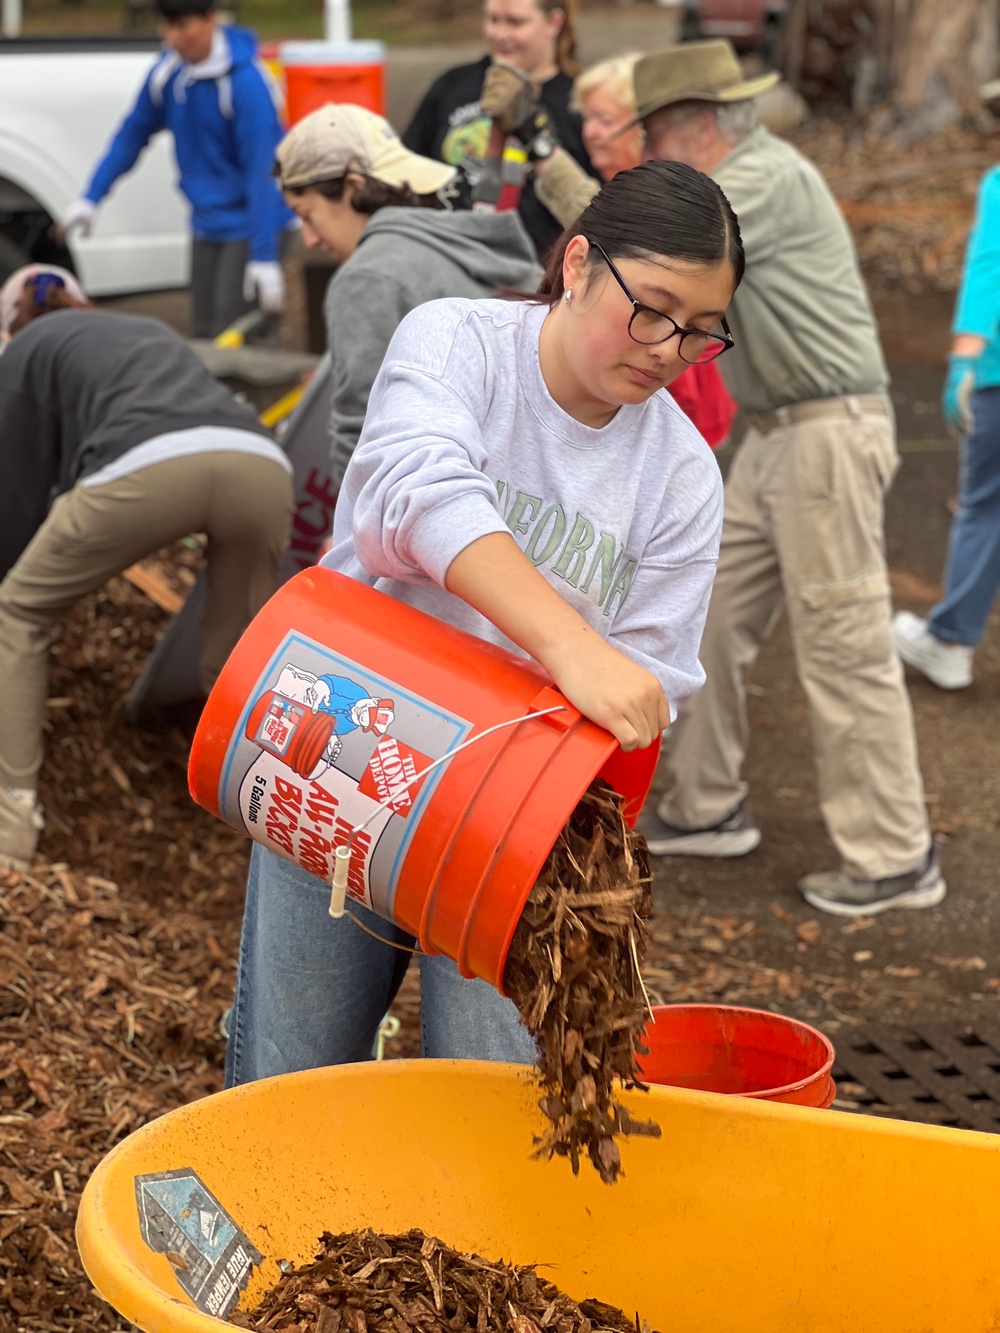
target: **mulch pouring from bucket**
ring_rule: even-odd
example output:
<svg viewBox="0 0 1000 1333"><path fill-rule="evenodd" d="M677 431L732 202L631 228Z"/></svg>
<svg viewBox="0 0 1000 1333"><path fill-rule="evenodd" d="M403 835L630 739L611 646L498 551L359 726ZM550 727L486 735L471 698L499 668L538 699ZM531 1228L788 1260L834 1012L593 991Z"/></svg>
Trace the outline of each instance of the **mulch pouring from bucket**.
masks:
<svg viewBox="0 0 1000 1333"><path fill-rule="evenodd" d="M530 895L515 932L505 969L504 987L539 1046L539 1065L545 1093L539 1104L551 1125L536 1141L536 1156L566 1155L577 1173L582 1151L587 1153L604 1181L612 1184L622 1168L616 1137L635 1133L659 1136L658 1124L633 1120L612 1094L616 1077L628 1085L639 1084L638 1059L646 1053L640 1035L650 1015L640 970L647 938L647 921L652 903L648 854L643 838L630 829L623 816L621 798L605 782L593 782L555 844Z"/></svg>
<svg viewBox="0 0 1000 1333"><path fill-rule="evenodd" d="M539 666L322 566L301 572L266 603L231 654L205 706L191 752L189 779L195 801L331 886L330 916L340 918L358 901L416 938L420 951L451 957L464 977L477 976L514 997L527 1027L540 1040L548 1130L537 1145L541 1155L566 1154L575 1171L585 1151L607 1182L621 1171L616 1136L655 1129L631 1122L610 1094L614 1078L635 1081L637 1045L647 1008L640 972L649 904L648 866L622 810L638 815L655 770L659 744L625 754L610 733L592 723L560 694ZM373 706L380 721L376 737L367 730Z"/></svg>

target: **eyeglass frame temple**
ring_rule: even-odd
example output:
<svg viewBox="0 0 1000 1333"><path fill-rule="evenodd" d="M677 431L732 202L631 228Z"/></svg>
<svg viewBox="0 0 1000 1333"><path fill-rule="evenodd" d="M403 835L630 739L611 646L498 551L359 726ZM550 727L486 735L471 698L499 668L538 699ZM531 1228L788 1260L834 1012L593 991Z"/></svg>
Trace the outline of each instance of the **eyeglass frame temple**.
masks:
<svg viewBox="0 0 1000 1333"><path fill-rule="evenodd" d="M633 306L633 312L629 321L629 335L638 345L653 346L670 341L671 338L679 334L678 356L684 337L690 334L700 334L722 344L721 351L712 360L716 359L735 346L735 342L725 316L719 318L725 337L695 329L686 329L678 324L671 316L640 301L631 293L617 269L601 244L586 238L590 246L597 250L604 260L613 276ZM642 343L631 334L631 326L640 309L649 311L655 315L668 321L673 325L674 332L655 343ZM693 365L698 362L687 362Z"/></svg>

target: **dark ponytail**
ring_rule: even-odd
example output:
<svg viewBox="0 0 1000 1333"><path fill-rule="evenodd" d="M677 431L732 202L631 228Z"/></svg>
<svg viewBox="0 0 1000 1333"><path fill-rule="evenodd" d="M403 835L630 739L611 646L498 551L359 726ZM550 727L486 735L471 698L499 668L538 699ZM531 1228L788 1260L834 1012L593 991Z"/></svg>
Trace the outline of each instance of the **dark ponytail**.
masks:
<svg viewBox="0 0 1000 1333"><path fill-rule="evenodd" d="M577 221L565 231L553 247L537 296L553 306L563 295L562 263L568 243L578 234L600 245L612 260L656 257L671 258L714 267L727 260L733 269L735 289L744 274L745 259L738 221L730 203L718 185L709 176L678 162L650 161L620 173L604 185ZM602 262L595 252L592 263Z"/></svg>

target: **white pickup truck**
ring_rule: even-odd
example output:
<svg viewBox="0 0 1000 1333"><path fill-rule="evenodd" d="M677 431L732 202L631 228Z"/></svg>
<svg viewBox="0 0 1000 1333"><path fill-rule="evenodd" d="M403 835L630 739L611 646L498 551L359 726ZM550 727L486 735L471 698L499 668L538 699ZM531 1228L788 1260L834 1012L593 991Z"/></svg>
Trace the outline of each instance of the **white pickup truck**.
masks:
<svg viewBox="0 0 1000 1333"><path fill-rule="evenodd" d="M135 97L160 48L156 39L112 38L0 39L0 279L28 260L66 263L66 254L53 245L49 230L86 186L91 171ZM171 136L161 133L150 144L134 170L118 182L100 208L91 237L70 239L71 261L87 292L95 297L186 286L188 279L187 205L177 188Z"/></svg>

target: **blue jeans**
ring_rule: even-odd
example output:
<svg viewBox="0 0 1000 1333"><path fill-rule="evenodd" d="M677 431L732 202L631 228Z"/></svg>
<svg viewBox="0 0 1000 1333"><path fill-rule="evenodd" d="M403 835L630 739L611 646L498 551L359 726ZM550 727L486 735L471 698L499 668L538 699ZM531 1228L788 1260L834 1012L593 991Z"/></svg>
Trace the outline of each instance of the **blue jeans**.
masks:
<svg viewBox="0 0 1000 1333"><path fill-rule="evenodd" d="M412 955L372 938L347 916L337 921L328 916L330 886L285 859L255 844L251 859L237 979L226 1062L227 1088L278 1074L372 1058L378 1027L396 994ZM422 1046L425 1056L530 1063L536 1059L536 1044L519 1022L515 1006L482 980L463 978L452 960L439 955L421 955ZM413 937L351 901L347 909L380 935L412 947Z"/></svg>
<svg viewBox="0 0 1000 1333"><path fill-rule="evenodd" d="M974 428L963 441L959 483L959 511L952 524L945 574L945 595L928 616L928 630L941 641L975 647L982 640L993 600L1000 589L1000 386L979 390L971 396Z"/></svg>

